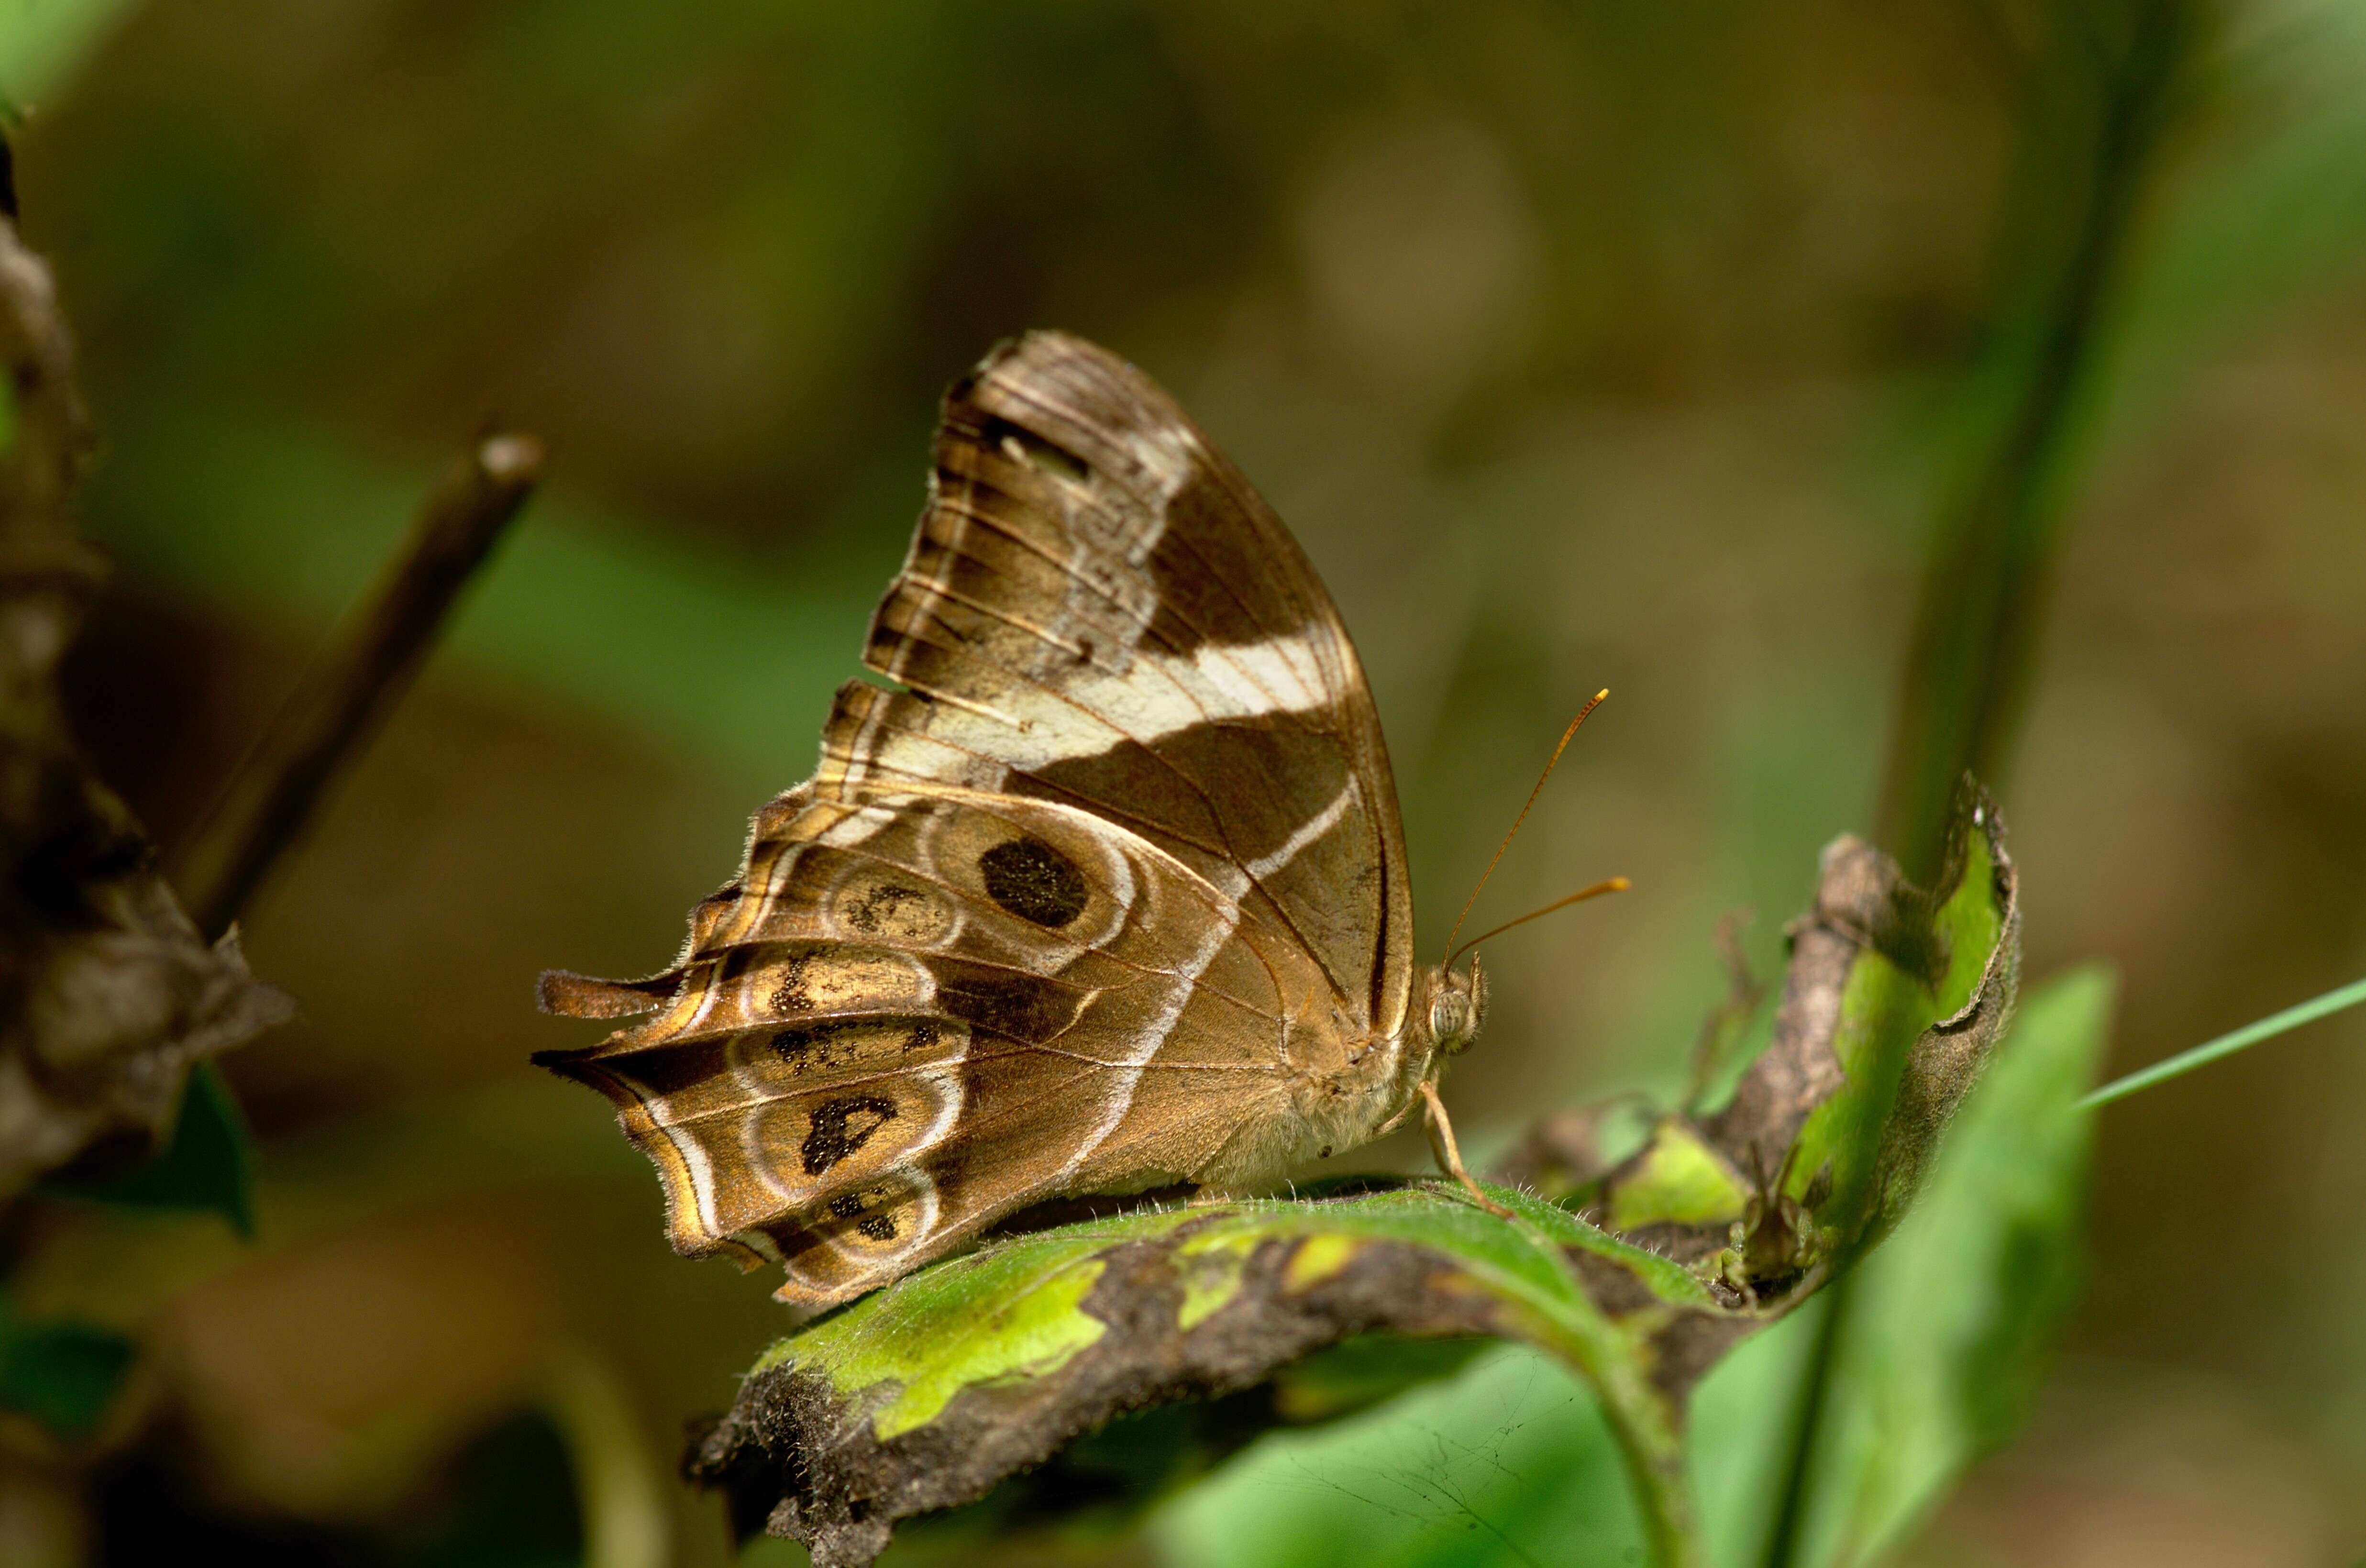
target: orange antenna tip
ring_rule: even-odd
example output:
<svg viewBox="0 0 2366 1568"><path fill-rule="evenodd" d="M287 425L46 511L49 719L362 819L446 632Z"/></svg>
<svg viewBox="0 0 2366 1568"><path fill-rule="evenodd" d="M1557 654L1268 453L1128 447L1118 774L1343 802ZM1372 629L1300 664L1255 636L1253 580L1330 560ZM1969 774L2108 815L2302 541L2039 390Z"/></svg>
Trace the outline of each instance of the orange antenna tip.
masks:
<svg viewBox="0 0 2366 1568"><path fill-rule="evenodd" d="M1491 930L1451 951L1446 962L1449 967L1456 957L1515 927L1577 903L1606 895L1628 890L1631 885L1625 876L1616 876L1588 886Z"/></svg>
<svg viewBox="0 0 2366 1568"><path fill-rule="evenodd" d="M1487 882L1532 809L1571 739L1588 716L1608 696L1608 688L1601 689L1587 702L1566 728L1527 800L1461 909L1448 939L1448 964L1453 954L1462 950L1454 947L1454 941Z"/></svg>

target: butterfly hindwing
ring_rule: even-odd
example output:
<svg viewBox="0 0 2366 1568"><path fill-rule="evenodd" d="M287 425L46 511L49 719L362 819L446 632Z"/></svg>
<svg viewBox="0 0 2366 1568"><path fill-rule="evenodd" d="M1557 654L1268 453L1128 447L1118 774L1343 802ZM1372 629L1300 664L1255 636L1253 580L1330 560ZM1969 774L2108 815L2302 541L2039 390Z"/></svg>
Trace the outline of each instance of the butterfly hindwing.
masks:
<svg viewBox="0 0 2366 1568"><path fill-rule="evenodd" d="M675 998L658 1015L587 1052L547 1057L551 1065L607 1092L667 1179L673 1238L682 1250L781 1258L801 1299L831 1299L838 1282L899 1262L909 1249L943 1250L1022 1202L1058 1192L1198 1178L1260 1103L1288 1115L1288 1059L1310 1045L1289 1012L1323 990L1320 970L1288 944L1239 926L1237 913L1179 863L1143 840L1107 832L1070 807L954 792L881 795L883 815L854 814L802 788L760 813L742 882L703 906Z"/></svg>

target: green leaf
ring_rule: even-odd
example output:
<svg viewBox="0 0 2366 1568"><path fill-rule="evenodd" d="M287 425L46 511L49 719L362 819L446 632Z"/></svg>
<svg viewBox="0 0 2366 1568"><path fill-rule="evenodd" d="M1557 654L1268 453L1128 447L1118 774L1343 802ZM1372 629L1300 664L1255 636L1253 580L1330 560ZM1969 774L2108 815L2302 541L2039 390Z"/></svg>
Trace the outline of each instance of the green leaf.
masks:
<svg viewBox="0 0 2366 1568"><path fill-rule="evenodd" d="M107 1176L54 1178L43 1185L49 1190L91 1201L131 1207L219 1213L242 1238L254 1235L251 1165L248 1138L232 1093L216 1066L201 1062L191 1073L171 1143L158 1157L126 1171Z"/></svg>
<svg viewBox="0 0 2366 1568"><path fill-rule="evenodd" d="M1161 1517L1156 1528L1163 1559L1177 1568L1628 1568L1646 1560L1643 1529L1627 1485L1618 1440L1589 1388L1548 1355L1523 1346L1496 1346L1454 1382L1421 1389L1357 1420L1268 1438Z"/></svg>
<svg viewBox="0 0 2366 1568"><path fill-rule="evenodd" d="M1822 1448L1816 1457L1817 1505L1805 1562L1867 1562L1893 1545L1926 1514L1967 1463L2001 1442L2017 1427L2077 1282L2078 1237L2092 1122L2079 1104L2105 1055L2115 987L2107 971L2087 967L2059 978L2030 998L1946 1138L1923 1200L1860 1279Z"/></svg>
<svg viewBox="0 0 2366 1568"><path fill-rule="evenodd" d="M693 1472L732 1493L736 1517L768 1518L805 1541L823 1568L870 1561L901 1517L970 1502L1118 1414L1179 1398L1259 1390L1269 1417L1332 1413L1414 1379L1374 1367L1335 1382L1276 1375L1311 1352L1378 1331L1419 1337L1512 1337L1546 1349L1596 1390L1620 1449L1641 1483L1647 1531L1677 1561L1691 1531L1683 1494L1682 1399L1692 1380L1759 1318L1728 1304L1695 1272L1525 1193L1493 1190L1515 1218L1492 1216L1450 1182L1425 1182L1310 1201L1232 1202L1143 1213L1022 1236L916 1273L782 1340L762 1359L732 1412L703 1443Z"/></svg>
<svg viewBox="0 0 2366 1568"><path fill-rule="evenodd" d="M1348 1422L1272 1434L1167 1507L1154 1526L1163 1560L1177 1568L1628 1568L1646 1561L1641 1522L1628 1492L1619 1444L1590 1391L1546 1355L1523 1346L1495 1346L1454 1382L1419 1389ZM1704 1379L1691 1402L1689 1448L1711 1562L1740 1562L1762 1540L1782 1431L1766 1413L1786 1408L1816 1319L1809 1310L1766 1329L1735 1348Z"/></svg>
<svg viewBox="0 0 2366 1568"><path fill-rule="evenodd" d="M44 4L22 4L0 6L0 96L12 118L26 106L44 104L72 75L130 7L130 0L52 0Z"/></svg>
<svg viewBox="0 0 2366 1568"><path fill-rule="evenodd" d="M1673 1116L1662 1122L1606 1197L1606 1222L1610 1229L1627 1235L1654 1224L1728 1226L1744 1218L1752 1193L1745 1180L1687 1120Z"/></svg>
<svg viewBox="0 0 2366 1568"><path fill-rule="evenodd" d="M19 1327L0 1300L0 1406L31 1417L64 1442L81 1442L97 1430L138 1354L130 1340L110 1330L81 1324L54 1324L28 1328Z"/></svg>

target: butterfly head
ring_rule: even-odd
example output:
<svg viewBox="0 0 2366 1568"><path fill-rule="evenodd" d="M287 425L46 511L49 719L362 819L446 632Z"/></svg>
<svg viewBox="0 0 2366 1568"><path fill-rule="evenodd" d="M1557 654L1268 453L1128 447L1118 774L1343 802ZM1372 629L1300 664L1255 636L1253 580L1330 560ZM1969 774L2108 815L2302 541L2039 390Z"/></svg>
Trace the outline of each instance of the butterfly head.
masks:
<svg viewBox="0 0 2366 1568"><path fill-rule="evenodd" d="M1466 973L1458 974L1447 964L1430 971L1428 1021L1434 1055L1458 1055L1475 1042L1484 1021L1489 987L1478 956L1474 952Z"/></svg>

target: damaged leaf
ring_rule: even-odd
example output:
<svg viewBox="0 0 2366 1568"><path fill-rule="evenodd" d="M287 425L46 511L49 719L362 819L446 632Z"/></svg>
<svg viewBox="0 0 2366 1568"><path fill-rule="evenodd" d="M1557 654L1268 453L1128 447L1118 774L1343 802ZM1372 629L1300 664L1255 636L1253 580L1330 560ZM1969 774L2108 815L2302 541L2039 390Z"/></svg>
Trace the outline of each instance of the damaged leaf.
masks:
<svg viewBox="0 0 2366 1568"><path fill-rule="evenodd" d="M920 1271L783 1340L760 1362L735 1409L700 1447L693 1472L731 1493L737 1516L806 1540L819 1565L866 1562L884 1548L897 1519L979 1498L1002 1478L1121 1413L1166 1400L1221 1396L1266 1382L1280 1364L1364 1334L1517 1338L1549 1348L1602 1391L1632 1462L1676 1482L1683 1461L1676 1413L1688 1384L1753 1318L1722 1305L1697 1274L1528 1195L1495 1190L1516 1217L1499 1221L1448 1183L1419 1183L1325 1199L1215 1204L1145 1213L1024 1237Z"/></svg>
<svg viewBox="0 0 2366 1568"><path fill-rule="evenodd" d="M1364 1393L1373 1398L1420 1380L1408 1343L1513 1339L1549 1352L1593 1389L1633 1481L1648 1543L1664 1563L1699 1561L1682 1435L1686 1400L1700 1376L1740 1339L1788 1311L1881 1237L1910 1203L1940 1132L1977 1076L2011 1009L2018 962L2014 876L1993 807L1967 789L1938 889L1915 889L1880 852L1845 837L1826 850L1815 904L1791 929L1792 953L1770 1038L1715 1115L1653 1117L1641 1149L1614 1164L1588 1147L1601 1116L1549 1117L1513 1164L1527 1190L1490 1189L1512 1218L1492 1216L1450 1182L1370 1186L1287 1201L1245 1201L1148 1210L1021 1235L920 1270L778 1341L690 1460L693 1477L727 1493L736 1522L803 1540L822 1568L871 1562L904 1519L979 1502L975 1517L1033 1523L1061 1511L1060 1480L1078 1481L1079 1502L1116 1516L1115 1496L1168 1484L1238 1447L1258 1429L1360 1409L1369 1397L1289 1408L1304 1357L1364 1358ZM1146 1426L1143 1413L1178 1401L1211 1401L1210 1419ZM997 1485L1066 1450L1061 1465L997 1493ZM1100 1452L1071 1444L1127 1416ZM1173 1450L1145 1455L1144 1433L1166 1432Z"/></svg>
<svg viewBox="0 0 2366 1568"><path fill-rule="evenodd" d="M2010 1015L2019 973L2017 882L1995 806L1967 782L1958 799L1940 884L1929 892L1908 883L1890 857L1847 835L1824 850L1815 903L1789 927L1790 954L1771 1035L1720 1111L1664 1116L1639 1152L1597 1176L1588 1176L1568 1120L1549 1119L1514 1162L1608 1227L1707 1269L1717 1281L1753 1301L1776 1300L1820 1286L1879 1240L1908 1208L1946 1121L1977 1077Z"/></svg>
<svg viewBox="0 0 2366 1568"><path fill-rule="evenodd" d="M1226 1395L1156 1405L1122 1416L1065 1445L1042 1464L1009 1478L975 1504L913 1521L900 1532L934 1547L990 1536L1026 1533L1053 1537L1056 1546L1095 1550L1122 1539L1150 1510L1271 1431L1327 1426L1419 1387L1453 1379L1495 1342L1481 1337L1432 1338L1378 1333L1355 1337L1277 1368L1270 1378Z"/></svg>

